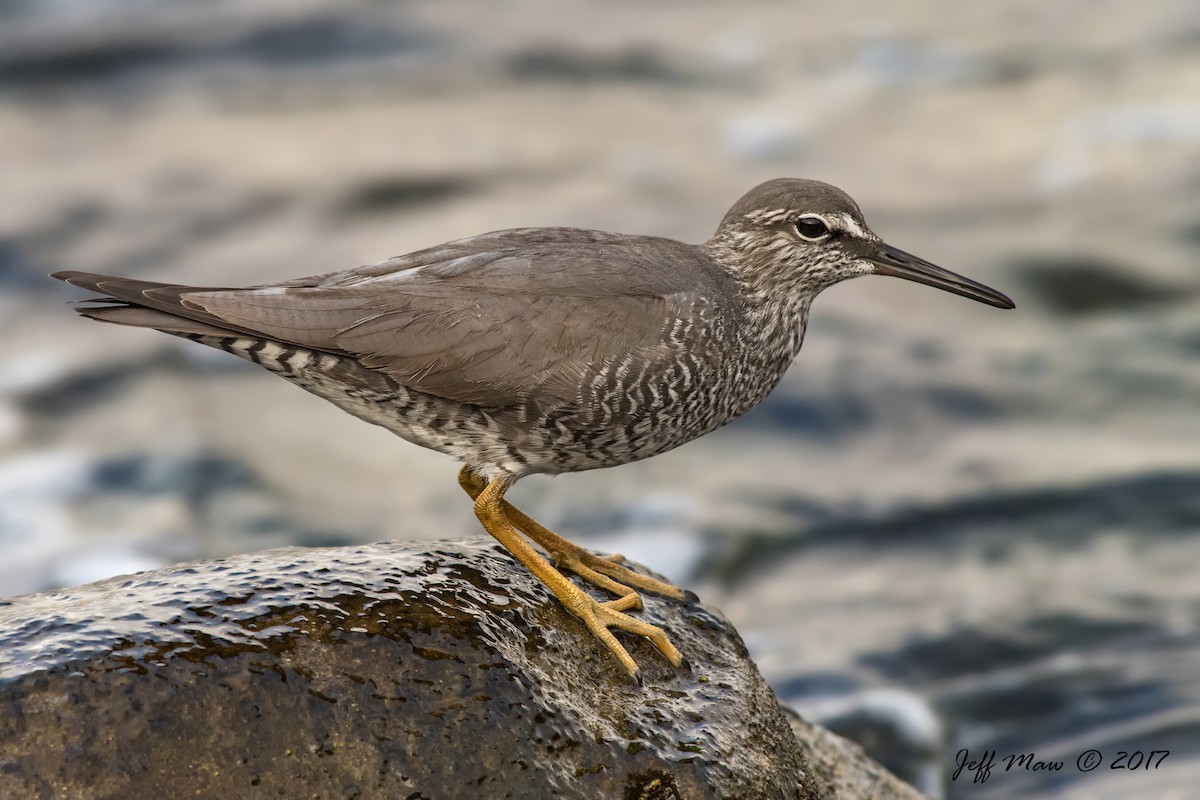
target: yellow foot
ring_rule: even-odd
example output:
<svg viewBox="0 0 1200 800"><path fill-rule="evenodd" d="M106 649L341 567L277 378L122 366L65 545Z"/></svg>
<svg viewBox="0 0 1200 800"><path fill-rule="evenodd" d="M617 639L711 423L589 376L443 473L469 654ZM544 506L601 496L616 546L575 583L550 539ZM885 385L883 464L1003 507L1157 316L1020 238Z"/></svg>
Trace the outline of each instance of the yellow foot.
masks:
<svg viewBox="0 0 1200 800"><path fill-rule="evenodd" d="M618 629L649 639L674 667L680 667L685 660L661 628L635 619L622 612L630 608L630 597L637 599L640 609L640 598L632 594L613 601L599 602L577 588L567 598L560 597L568 611L583 621L594 636L598 639L612 652L634 681L642 685L641 671L626 649L616 638L610 629Z"/></svg>
<svg viewBox="0 0 1200 800"><path fill-rule="evenodd" d="M626 558L622 555L598 556L576 545L543 526L503 499L500 505L506 520L526 534L551 556L556 566L572 571L588 582L625 600L637 588L677 600L696 601L696 595L673 585L640 574L622 566ZM488 483L464 466L457 475L460 485L473 500L479 498ZM630 608L642 608L639 597L636 605Z"/></svg>
<svg viewBox="0 0 1200 800"><path fill-rule="evenodd" d="M642 600L635 588L680 600L695 600L696 596L677 587L622 567L623 556L598 556L564 539L533 520L502 498L513 479L500 478L487 483L464 467L459 474L460 484L475 501L475 511L485 529L549 588L568 611L583 621L588 628L614 655L632 678L641 686L641 672L632 658L609 629L615 629L645 637L677 668L685 661L662 629L631 617L623 612L642 609ZM608 602L597 601L563 575L558 569L567 569L593 585L618 597ZM521 536L519 528L554 558L557 570Z"/></svg>
<svg viewBox="0 0 1200 800"><path fill-rule="evenodd" d="M676 586L633 571L622 565L624 557L620 555L599 556L556 536L550 539L525 531L549 553L556 567L571 571L593 585L624 599L631 595L638 600L632 608L639 609L643 606L635 590L647 591L677 600L695 600L695 595Z"/></svg>

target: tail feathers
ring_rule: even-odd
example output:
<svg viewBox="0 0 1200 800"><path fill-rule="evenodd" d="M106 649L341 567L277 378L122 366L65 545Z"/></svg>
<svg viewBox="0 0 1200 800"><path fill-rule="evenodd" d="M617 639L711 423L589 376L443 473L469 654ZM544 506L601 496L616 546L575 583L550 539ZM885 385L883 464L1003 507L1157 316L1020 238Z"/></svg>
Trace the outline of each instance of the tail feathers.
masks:
<svg viewBox="0 0 1200 800"><path fill-rule="evenodd" d="M115 277L92 273L76 271L61 271L50 274L50 277L66 282L72 285L102 294L111 294L115 299L125 295L125 299L131 299L131 295L138 294L145 290L159 288L192 288L170 284Z"/></svg>
<svg viewBox="0 0 1200 800"><path fill-rule="evenodd" d="M83 316L94 320L130 326L151 328L174 334L226 337L236 333L227 328L223 328L154 309L129 305L113 305L100 307L83 307L75 309Z"/></svg>
<svg viewBox="0 0 1200 800"><path fill-rule="evenodd" d="M306 388L356 413L360 405L347 406L343 392L333 396L317 388L320 382L298 381L297 376L317 363L333 383L384 398L394 398L403 390L395 380L383 372L369 368L342 352L310 347L267 336L262 332L235 325L188 302L187 295L212 289L136 280L81 272L58 272L50 276L101 295L84 301L75 310L81 315L95 320L129 326L149 328L191 339L236 355L298 382Z"/></svg>
<svg viewBox="0 0 1200 800"><path fill-rule="evenodd" d="M172 333L227 337L231 335L260 335L254 331L235 326L187 302L187 293L209 290L204 288L122 278L83 272L65 271L54 273L50 276L104 296L89 299L83 302L96 304L76 307L77 312L91 319L125 325L152 328Z"/></svg>
<svg viewBox="0 0 1200 800"><path fill-rule="evenodd" d="M220 342L231 338L248 338L255 341L274 342L294 353L299 350L327 352L336 355L348 355L341 351L321 348L268 335L261 331L233 323L204 309L196 302L189 300L189 295L230 290L205 287L196 287L115 277L85 272L66 271L54 273L50 276L103 296L86 299L74 309L81 315L95 320L129 326L149 328L184 337L206 337L203 343L224 348Z"/></svg>

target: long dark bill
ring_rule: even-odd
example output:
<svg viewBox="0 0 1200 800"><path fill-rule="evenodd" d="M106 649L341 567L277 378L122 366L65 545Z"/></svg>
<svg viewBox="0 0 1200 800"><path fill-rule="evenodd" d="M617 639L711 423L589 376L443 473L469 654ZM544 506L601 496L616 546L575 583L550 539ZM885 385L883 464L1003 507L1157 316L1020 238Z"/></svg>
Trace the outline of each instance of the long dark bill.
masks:
<svg viewBox="0 0 1200 800"><path fill-rule="evenodd" d="M924 284L966 297L998 308L1011 309L1015 308L1013 301L1005 295L995 290L886 244L880 244L877 251L867 257L876 265L875 274L892 276Z"/></svg>

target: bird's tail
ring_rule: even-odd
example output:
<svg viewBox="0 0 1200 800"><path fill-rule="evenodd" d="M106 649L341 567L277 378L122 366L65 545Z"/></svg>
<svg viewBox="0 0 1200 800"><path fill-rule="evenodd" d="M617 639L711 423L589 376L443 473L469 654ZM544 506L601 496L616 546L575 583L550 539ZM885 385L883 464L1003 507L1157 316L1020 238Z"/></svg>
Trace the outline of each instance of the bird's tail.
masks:
<svg viewBox="0 0 1200 800"><path fill-rule="evenodd" d="M210 289L115 277L76 271L61 271L50 276L73 285L95 292L101 296L89 299L75 309L80 314L91 319L129 326L150 328L182 336L228 337L247 334L257 336L254 332L238 328L186 302L186 294Z"/></svg>

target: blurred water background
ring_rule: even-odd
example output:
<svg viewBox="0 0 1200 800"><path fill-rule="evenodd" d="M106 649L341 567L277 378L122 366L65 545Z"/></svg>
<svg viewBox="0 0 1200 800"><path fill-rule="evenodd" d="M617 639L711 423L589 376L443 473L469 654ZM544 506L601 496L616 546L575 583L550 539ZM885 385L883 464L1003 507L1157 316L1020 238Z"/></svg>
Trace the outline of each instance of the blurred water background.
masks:
<svg viewBox="0 0 1200 800"><path fill-rule="evenodd" d="M96 326L63 305L80 294L44 275L67 268L202 285L245 285L343 268L487 230L530 225L581 226L704 241L739 194L771 176L819 177L848 189L887 241L1010 293L1019 309L1007 314L900 280L868 278L835 287L817 301L806 347L782 386L746 419L673 453L618 469L521 483L517 504L582 543L642 560L727 611L783 700L853 738L926 792L945 798L1189 798L1200 774L1200 1L1130 3L1101 0L753 2L258 0L0 0L0 596L37 591L170 563L289 544L326 545L481 534L447 458L416 448L228 355L142 330ZM985 784L948 779L960 748L1068 759L1064 771L996 774ZM1108 770L1117 751L1171 750L1157 771ZM1106 756L1104 768L1081 774L1073 759L1090 747Z"/></svg>

